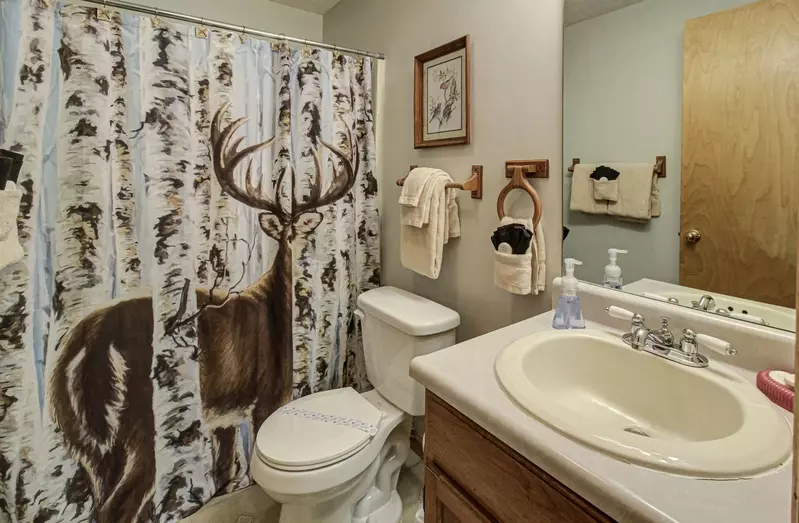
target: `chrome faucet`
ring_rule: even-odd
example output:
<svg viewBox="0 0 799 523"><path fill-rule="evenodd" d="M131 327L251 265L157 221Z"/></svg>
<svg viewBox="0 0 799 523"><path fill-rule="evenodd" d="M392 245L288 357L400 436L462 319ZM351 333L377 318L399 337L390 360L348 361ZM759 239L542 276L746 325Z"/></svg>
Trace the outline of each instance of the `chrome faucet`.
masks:
<svg viewBox="0 0 799 523"><path fill-rule="evenodd" d="M693 301L691 302L694 308L701 310L708 311L712 311L716 306L715 300L712 296L708 295L704 295L697 301Z"/></svg>
<svg viewBox="0 0 799 523"><path fill-rule="evenodd" d="M690 367L703 368L709 365L709 359L698 352L700 346L714 351L722 355L733 356L738 353L728 342L708 335L698 334L690 329L683 329L681 340L677 343L674 335L669 328L669 318L662 317L660 330L652 330L647 328L643 316L615 306L611 306L606 309L609 315L617 319L627 320L631 321L631 331L622 337L623 341L634 349L652 354Z"/></svg>

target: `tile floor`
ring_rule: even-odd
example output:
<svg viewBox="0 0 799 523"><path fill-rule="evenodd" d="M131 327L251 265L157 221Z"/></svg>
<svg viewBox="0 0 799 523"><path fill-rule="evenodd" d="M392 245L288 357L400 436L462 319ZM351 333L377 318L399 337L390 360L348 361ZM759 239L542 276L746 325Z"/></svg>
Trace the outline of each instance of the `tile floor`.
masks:
<svg viewBox="0 0 799 523"><path fill-rule="evenodd" d="M280 506L268 497L257 485L236 493L213 500L197 513L180 523L278 523L280 510ZM398 491L402 499L404 508L402 523L416 523L415 515L420 504L424 473L424 462L417 456L412 453L400 474L398 485Z"/></svg>

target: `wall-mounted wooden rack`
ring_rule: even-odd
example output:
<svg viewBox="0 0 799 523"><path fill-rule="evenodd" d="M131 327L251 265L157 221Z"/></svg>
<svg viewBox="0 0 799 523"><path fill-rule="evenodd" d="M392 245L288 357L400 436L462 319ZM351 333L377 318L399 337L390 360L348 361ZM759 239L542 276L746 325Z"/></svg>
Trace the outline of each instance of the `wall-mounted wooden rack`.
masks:
<svg viewBox="0 0 799 523"><path fill-rule="evenodd" d="M472 192L471 193L471 199L483 199L483 165L473 165L470 178L462 183L450 183L446 185L446 188L451 189L458 189ZM407 176L396 181L398 186L403 186ZM410 170L416 169L419 166L411 166Z"/></svg>
<svg viewBox="0 0 799 523"><path fill-rule="evenodd" d="M516 167L520 167L525 177L530 178L542 179L549 178L550 164L549 160L522 160L506 161L506 178L512 178Z"/></svg>
<svg viewBox="0 0 799 523"><path fill-rule="evenodd" d="M659 178L665 178L667 174L667 156L658 156L655 163L654 172ZM574 158L572 166L567 170L573 174L575 166L581 163L580 158Z"/></svg>

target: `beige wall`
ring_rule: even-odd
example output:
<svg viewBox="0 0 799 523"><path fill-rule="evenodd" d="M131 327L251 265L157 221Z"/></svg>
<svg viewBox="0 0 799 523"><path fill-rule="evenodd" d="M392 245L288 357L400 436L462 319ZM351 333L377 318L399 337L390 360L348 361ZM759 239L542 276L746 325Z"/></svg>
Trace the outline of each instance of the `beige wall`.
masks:
<svg viewBox="0 0 799 523"><path fill-rule="evenodd" d="M533 182L545 205L544 220L549 261L548 282L560 273L561 246L562 120L562 42L563 0L346 0L324 16L325 42L383 52L388 58L382 65L383 86L380 92L382 112L378 118L381 173L383 284L401 287L453 308L462 315L459 339L471 338L550 309L550 295L518 297L498 289L493 283L493 249L489 238L497 225L496 198L504 184L504 161L513 159L550 158L552 178ZM460 195L463 236L446 247L441 277L435 282L404 269L400 263L397 179L404 176L412 164L442 168L459 180L467 179L472 163L485 166L485 192L483 201L471 200L468 194ZM415 152L413 145L413 56L467 34L472 34L472 145Z"/></svg>
<svg viewBox="0 0 799 523"><path fill-rule="evenodd" d="M322 37L322 15L305 11L266 0L135 0L139 3L177 12L249 27L279 34L283 33L289 36L320 41Z"/></svg>

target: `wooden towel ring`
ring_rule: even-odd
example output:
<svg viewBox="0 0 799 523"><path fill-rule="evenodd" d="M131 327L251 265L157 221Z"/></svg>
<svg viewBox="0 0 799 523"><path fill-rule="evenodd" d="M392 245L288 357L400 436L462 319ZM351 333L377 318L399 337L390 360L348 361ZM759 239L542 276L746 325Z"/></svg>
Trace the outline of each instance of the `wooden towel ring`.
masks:
<svg viewBox="0 0 799 523"><path fill-rule="evenodd" d="M534 229L537 229L542 217L542 204L539 196L533 187L529 183L526 178L522 167L513 167L513 175L509 184L505 186L499 195L497 205L497 212L500 219L505 218L504 206L506 198L511 191L515 189L519 189L528 193L533 199L535 209L534 216Z"/></svg>

